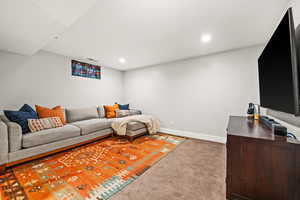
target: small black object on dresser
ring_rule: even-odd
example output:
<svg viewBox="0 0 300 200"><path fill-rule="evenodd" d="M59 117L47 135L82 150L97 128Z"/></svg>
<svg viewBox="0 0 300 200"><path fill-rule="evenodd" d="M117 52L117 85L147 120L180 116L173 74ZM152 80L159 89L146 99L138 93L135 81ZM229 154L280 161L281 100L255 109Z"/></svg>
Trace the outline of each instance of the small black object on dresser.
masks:
<svg viewBox="0 0 300 200"><path fill-rule="evenodd" d="M260 123L267 127L267 128L271 129L273 134L275 135L282 136L287 136L287 128L283 126L279 123L275 121L276 120L270 118L266 116L261 116L260 119Z"/></svg>
<svg viewBox="0 0 300 200"><path fill-rule="evenodd" d="M287 128L283 126L279 125L273 125L272 128L272 132L274 135L283 136L287 136Z"/></svg>
<svg viewBox="0 0 300 200"><path fill-rule="evenodd" d="M261 116L259 120L260 122L261 123L270 129L272 129L272 126L275 125L281 125L273 119L270 118L266 116Z"/></svg>

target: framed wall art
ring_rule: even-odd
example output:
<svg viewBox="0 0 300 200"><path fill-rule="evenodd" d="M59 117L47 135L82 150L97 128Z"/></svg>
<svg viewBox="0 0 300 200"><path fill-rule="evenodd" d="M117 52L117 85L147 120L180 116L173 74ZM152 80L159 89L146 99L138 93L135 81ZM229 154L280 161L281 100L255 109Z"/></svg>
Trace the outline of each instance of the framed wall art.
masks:
<svg viewBox="0 0 300 200"><path fill-rule="evenodd" d="M97 79L101 80L101 66L94 65L78 61L74 60L71 61L72 71L72 76L76 76L88 78Z"/></svg>

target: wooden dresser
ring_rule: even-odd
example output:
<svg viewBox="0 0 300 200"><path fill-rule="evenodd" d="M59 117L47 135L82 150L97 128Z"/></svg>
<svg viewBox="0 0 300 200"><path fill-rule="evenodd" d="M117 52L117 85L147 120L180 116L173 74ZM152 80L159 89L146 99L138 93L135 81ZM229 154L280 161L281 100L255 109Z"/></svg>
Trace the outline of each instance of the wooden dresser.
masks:
<svg viewBox="0 0 300 200"><path fill-rule="evenodd" d="M257 121L247 119L247 117L230 116L227 132L227 175L226 179L227 187L227 198L237 200L300 200L300 143L296 140L273 135L270 129L265 127Z"/></svg>

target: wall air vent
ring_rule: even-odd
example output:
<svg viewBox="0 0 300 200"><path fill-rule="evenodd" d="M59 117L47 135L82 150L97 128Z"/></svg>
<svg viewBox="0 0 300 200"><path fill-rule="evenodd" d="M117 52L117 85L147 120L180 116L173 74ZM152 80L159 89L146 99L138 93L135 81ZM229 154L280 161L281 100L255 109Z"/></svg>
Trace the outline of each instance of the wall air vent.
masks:
<svg viewBox="0 0 300 200"><path fill-rule="evenodd" d="M98 60L91 58L87 58L87 60L94 62L98 62Z"/></svg>

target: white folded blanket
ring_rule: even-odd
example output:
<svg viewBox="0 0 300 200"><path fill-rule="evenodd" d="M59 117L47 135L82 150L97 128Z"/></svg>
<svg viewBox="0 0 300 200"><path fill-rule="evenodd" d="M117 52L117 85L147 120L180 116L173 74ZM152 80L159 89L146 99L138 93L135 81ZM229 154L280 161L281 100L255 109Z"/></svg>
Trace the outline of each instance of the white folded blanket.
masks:
<svg viewBox="0 0 300 200"><path fill-rule="evenodd" d="M148 130L149 134L152 134L157 133L160 128L160 121L156 118L152 116L148 115L133 115L135 116L131 116L123 118L119 118L115 120L112 124L112 128L116 131L117 135L126 135L127 125L130 122L140 122L145 124Z"/></svg>

